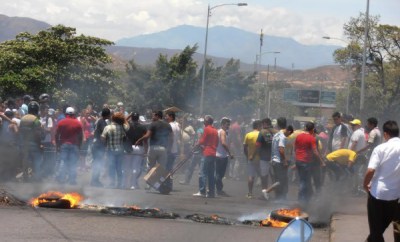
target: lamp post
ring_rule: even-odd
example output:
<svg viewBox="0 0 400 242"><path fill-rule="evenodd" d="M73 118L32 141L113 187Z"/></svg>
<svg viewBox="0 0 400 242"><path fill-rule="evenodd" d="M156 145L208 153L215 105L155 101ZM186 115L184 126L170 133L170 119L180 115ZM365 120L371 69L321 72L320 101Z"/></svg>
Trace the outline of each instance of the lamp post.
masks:
<svg viewBox="0 0 400 242"><path fill-rule="evenodd" d="M207 14L206 31L205 40L205 44L203 60L202 80L201 84L201 88L200 107L200 115L203 115L204 95L204 88L205 82L206 68L207 48L208 37L209 19L211 15L211 10L212 10L218 7L230 5L241 6L247 6L247 3L225 3L227 4L222 4L211 7L208 4Z"/></svg>
<svg viewBox="0 0 400 242"><path fill-rule="evenodd" d="M363 56L362 66L361 81L360 100L360 113L363 111L364 107L365 86L365 77L366 59L367 43L369 24L369 0L367 0L366 10L366 14L364 32L364 37Z"/></svg>
<svg viewBox="0 0 400 242"><path fill-rule="evenodd" d="M266 101L268 100L268 103L270 99L269 100L268 82L268 78L270 69L268 64L267 77L267 79L265 85L265 104L268 109L264 111L269 115L269 103L267 105ZM279 54L282 52L276 51L266 51L268 52L263 52L257 55L256 56L256 64L257 62L259 67L258 70L262 69L261 68L261 56L267 54ZM257 115L260 120L261 116L261 108L259 105ZM260 90L260 84L261 76L259 72L258 79L258 86ZM276 69L276 58L275 56L274 65L274 72ZM258 96L257 101L258 100L260 96L259 93L261 91L257 91ZM268 94L268 99L267 97Z"/></svg>

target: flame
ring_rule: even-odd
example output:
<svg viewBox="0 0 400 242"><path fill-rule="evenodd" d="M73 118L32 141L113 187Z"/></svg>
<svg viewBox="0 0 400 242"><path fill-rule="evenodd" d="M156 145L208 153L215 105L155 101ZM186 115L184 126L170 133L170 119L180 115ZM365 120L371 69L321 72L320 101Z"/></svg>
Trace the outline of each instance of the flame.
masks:
<svg viewBox="0 0 400 242"><path fill-rule="evenodd" d="M68 193L64 194L60 192L56 191L50 191L42 194L37 197L38 198L33 198L30 200L30 204L35 207L44 202L54 202L58 200L58 199L62 199L69 200L71 207L72 208L76 207L83 198L80 194L76 193Z"/></svg>
<svg viewBox="0 0 400 242"><path fill-rule="evenodd" d="M301 210L298 208L294 208L296 209L279 209L277 212L278 214L286 216L295 217L299 217L301 214Z"/></svg>
<svg viewBox="0 0 400 242"><path fill-rule="evenodd" d="M266 219L261 221L261 226L266 226L280 228L286 227L288 224L288 223L276 220L269 218Z"/></svg>

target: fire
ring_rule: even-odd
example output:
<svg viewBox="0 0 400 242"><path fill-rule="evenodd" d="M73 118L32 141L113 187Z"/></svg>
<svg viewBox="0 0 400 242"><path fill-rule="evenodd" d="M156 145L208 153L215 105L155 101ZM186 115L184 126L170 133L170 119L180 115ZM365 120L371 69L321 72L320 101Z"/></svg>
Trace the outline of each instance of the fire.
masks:
<svg viewBox="0 0 400 242"><path fill-rule="evenodd" d="M38 204L42 203L47 202L54 202L60 199L68 200L70 203L71 208L77 207L79 203L83 198L80 194L76 193L66 193L64 194L60 192L56 191L49 191L49 192L42 194L36 198L31 199L30 204L35 207L40 205Z"/></svg>
<svg viewBox="0 0 400 242"><path fill-rule="evenodd" d="M282 228L287 226L288 224L289 223L283 222L269 218L266 219L261 221L261 226L266 226L271 227Z"/></svg>
<svg viewBox="0 0 400 242"><path fill-rule="evenodd" d="M296 218L294 217L299 217L301 214L301 210L298 208L294 208L296 209L279 209L277 213L281 215L293 217Z"/></svg>

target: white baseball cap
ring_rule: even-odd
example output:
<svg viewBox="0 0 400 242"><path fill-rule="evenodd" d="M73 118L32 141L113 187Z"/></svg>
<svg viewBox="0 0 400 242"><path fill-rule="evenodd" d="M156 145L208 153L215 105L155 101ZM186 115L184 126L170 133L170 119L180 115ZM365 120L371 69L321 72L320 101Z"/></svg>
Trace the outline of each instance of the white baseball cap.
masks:
<svg viewBox="0 0 400 242"><path fill-rule="evenodd" d="M74 108L70 107L69 106L66 110L66 114L72 115L76 113L75 112Z"/></svg>

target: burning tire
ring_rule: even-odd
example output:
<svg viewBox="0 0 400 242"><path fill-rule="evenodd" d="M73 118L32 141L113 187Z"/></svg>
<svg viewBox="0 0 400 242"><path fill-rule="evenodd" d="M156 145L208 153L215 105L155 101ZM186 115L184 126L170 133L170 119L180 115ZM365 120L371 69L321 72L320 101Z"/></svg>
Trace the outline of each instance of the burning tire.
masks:
<svg viewBox="0 0 400 242"><path fill-rule="evenodd" d="M71 208L71 202L69 200L63 199L55 199L57 200L52 200L39 203L38 207L51 208L67 209Z"/></svg>
<svg viewBox="0 0 400 242"><path fill-rule="evenodd" d="M302 212L298 209L279 209L271 212L270 217L272 219L287 223L288 223L297 217L307 220L308 220L308 214L304 212Z"/></svg>

